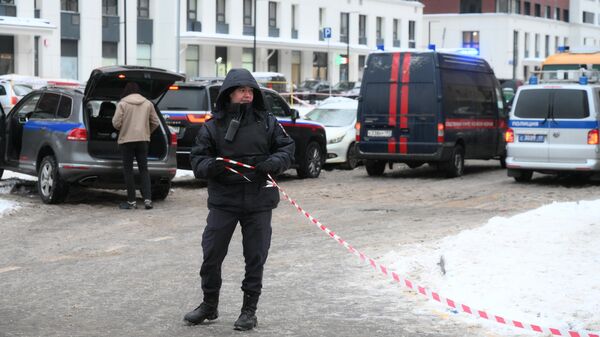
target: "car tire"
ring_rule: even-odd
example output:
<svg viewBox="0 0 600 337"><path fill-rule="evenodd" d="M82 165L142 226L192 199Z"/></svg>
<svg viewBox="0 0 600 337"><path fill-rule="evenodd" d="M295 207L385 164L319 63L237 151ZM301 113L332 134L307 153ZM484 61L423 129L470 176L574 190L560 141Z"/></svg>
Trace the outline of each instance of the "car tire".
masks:
<svg viewBox="0 0 600 337"><path fill-rule="evenodd" d="M520 175L512 177L514 178L516 182L523 183L529 182L532 179L533 171L529 170L519 170L519 174Z"/></svg>
<svg viewBox="0 0 600 337"><path fill-rule="evenodd" d="M352 170L356 168L359 165L360 161L357 157L357 148L356 143L352 143L349 148L347 154L346 162L341 167L347 170Z"/></svg>
<svg viewBox="0 0 600 337"><path fill-rule="evenodd" d="M451 158L447 163L446 161L445 167L446 177L451 178L460 177L464 172L464 157L465 149L460 145L456 145L453 149L452 153Z"/></svg>
<svg viewBox="0 0 600 337"><path fill-rule="evenodd" d="M385 161L375 160L366 160L365 165L366 170L369 176L382 176L385 170L386 163Z"/></svg>
<svg viewBox="0 0 600 337"><path fill-rule="evenodd" d="M170 191L171 187L171 182L162 182L156 184L152 186L151 191L151 196L152 200L162 200L166 199Z"/></svg>
<svg viewBox="0 0 600 337"><path fill-rule="evenodd" d="M317 142L310 142L307 146L304 157L303 161L299 165L297 169L297 173L298 177L303 178L317 178L320 174L324 160L323 159L323 154L319 145Z"/></svg>
<svg viewBox="0 0 600 337"><path fill-rule="evenodd" d="M69 186L67 182L61 179L58 169L58 164L56 158L52 155L48 155L43 158L39 167L38 174L38 183L37 181L38 193L45 204L57 204L61 203L66 199L69 190Z"/></svg>

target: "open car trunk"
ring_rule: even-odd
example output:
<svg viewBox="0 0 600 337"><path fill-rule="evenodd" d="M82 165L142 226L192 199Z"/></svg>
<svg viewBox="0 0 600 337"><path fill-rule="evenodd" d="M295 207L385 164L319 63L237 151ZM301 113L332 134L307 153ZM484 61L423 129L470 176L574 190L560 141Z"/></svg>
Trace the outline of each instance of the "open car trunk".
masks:
<svg viewBox="0 0 600 337"><path fill-rule="evenodd" d="M89 101L85 108L86 119L88 123L88 149L91 156L103 159L120 159L121 156L117 141L118 137L118 131L112 126L112 120L116 107L116 102L108 101ZM151 138L149 146L148 160L159 160L165 157L168 151L168 143L169 137L165 131L164 122L160 113L157 110L157 114L162 124L151 134Z"/></svg>

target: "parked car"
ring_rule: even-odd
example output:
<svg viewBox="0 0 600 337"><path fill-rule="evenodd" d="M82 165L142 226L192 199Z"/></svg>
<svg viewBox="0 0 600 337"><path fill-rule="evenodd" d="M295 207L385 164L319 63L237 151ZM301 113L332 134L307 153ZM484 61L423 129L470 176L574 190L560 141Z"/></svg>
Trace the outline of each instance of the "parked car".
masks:
<svg viewBox="0 0 600 337"><path fill-rule="evenodd" d="M112 125L112 118L115 112L116 104L125 85L132 81L138 83L144 96L150 99L158 99L172 83L184 77L178 74L156 68L132 66L110 66L93 70L84 92L77 89L45 88L33 91L27 95L5 116L0 116L0 139L4 143L0 150L0 169L6 169L38 177L38 193L44 203L60 203L66 198L71 184L107 188L125 188L122 174L122 161L117 142L117 132ZM170 132L166 122L159 113L160 125L152 134L149 146L148 167L152 180L152 199L165 199L169 193L171 181L176 172L176 136Z"/></svg>
<svg viewBox="0 0 600 337"><path fill-rule="evenodd" d="M272 89L278 92L285 92L289 91L288 88L288 83L286 78L284 74L275 72L253 72L252 74L258 83L262 86L267 88Z"/></svg>
<svg viewBox="0 0 600 337"><path fill-rule="evenodd" d="M324 102L305 116L305 119L321 123L325 126L327 138L327 158L325 164L330 167L339 166L346 169L353 169L361 163L357 156L355 139L356 131L355 129L357 113L358 101L352 99L341 97L332 97L322 101Z"/></svg>
<svg viewBox="0 0 600 337"><path fill-rule="evenodd" d="M11 80L0 79L0 104L6 112L10 111L14 105L16 105L21 98L33 90L31 86L26 85L17 83Z"/></svg>
<svg viewBox="0 0 600 337"><path fill-rule="evenodd" d="M521 86L517 91L512 109L510 113L509 128L506 133L507 149L506 161L508 176L512 177L518 182L530 181L534 172L553 174L576 172L590 176L600 177L600 155L599 132L600 110L598 97L600 97L600 85L596 84L587 85L568 83L563 82Z"/></svg>
<svg viewBox="0 0 600 337"><path fill-rule="evenodd" d="M503 134L506 128L506 108L500 85L488 63L481 58L458 54L429 51L417 52L375 52L369 55L362 81L358 114L359 158L366 160L365 164L368 175L381 176L387 165L396 162L405 163L410 167L417 167L427 162L444 170L448 178L463 175L464 159L499 159L502 167L504 165L505 149Z"/></svg>
<svg viewBox="0 0 600 337"><path fill-rule="evenodd" d="M331 89L331 94L335 96L350 96L357 97L359 93L360 87L361 82L347 81L340 81L334 85ZM328 96L330 91L328 87L318 90L318 93Z"/></svg>
<svg viewBox="0 0 600 337"><path fill-rule="evenodd" d="M178 167L184 169L191 169L189 158L190 151L195 142L195 138L201 126L211 116L221 84L221 81L203 81L205 82L178 83L168 91L158 105L166 119L168 125L177 131L178 143ZM290 108L286 101L274 89L262 88L263 93L267 107L277 118L286 131L294 140L296 144L295 161L294 166L300 178L317 178L320 174L323 165L325 161L326 147L326 134L323 125L313 122L299 120L298 111Z"/></svg>
<svg viewBox="0 0 600 337"><path fill-rule="evenodd" d="M321 80L304 80L300 85L294 92L294 95L303 100L313 103L316 101L324 99L329 97L329 82ZM328 91L325 93L323 92Z"/></svg>

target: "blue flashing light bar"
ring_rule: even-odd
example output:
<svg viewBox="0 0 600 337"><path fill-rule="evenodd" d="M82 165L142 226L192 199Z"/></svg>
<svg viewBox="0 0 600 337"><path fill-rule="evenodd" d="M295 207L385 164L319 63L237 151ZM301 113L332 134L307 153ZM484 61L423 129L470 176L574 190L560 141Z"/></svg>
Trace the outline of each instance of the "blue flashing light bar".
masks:
<svg viewBox="0 0 600 337"><path fill-rule="evenodd" d="M579 84L586 85L588 84L588 77L584 75L579 77Z"/></svg>
<svg viewBox="0 0 600 337"><path fill-rule="evenodd" d="M536 85L538 84L538 80L537 76L533 75L532 74L529 78L528 84L529 83L531 85Z"/></svg>
<svg viewBox="0 0 600 337"><path fill-rule="evenodd" d="M435 51L436 49L436 45L434 44L429 44L428 47L429 50Z"/></svg>

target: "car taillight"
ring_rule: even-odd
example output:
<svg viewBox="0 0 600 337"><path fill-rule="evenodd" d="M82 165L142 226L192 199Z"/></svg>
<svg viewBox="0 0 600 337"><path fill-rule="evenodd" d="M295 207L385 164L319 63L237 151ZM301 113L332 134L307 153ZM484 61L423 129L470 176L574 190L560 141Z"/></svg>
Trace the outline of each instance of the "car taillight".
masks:
<svg viewBox="0 0 600 337"><path fill-rule="evenodd" d="M360 122L357 122L355 125L356 135L355 139L357 143L358 142L360 141L360 130L361 126Z"/></svg>
<svg viewBox="0 0 600 337"><path fill-rule="evenodd" d="M591 145L598 145L599 143L599 130L597 129L593 129L588 132L587 143Z"/></svg>
<svg viewBox="0 0 600 337"><path fill-rule="evenodd" d="M505 131L504 138L506 143L513 143L514 141L514 133L513 129L509 128Z"/></svg>
<svg viewBox="0 0 600 337"><path fill-rule="evenodd" d="M74 141L87 141L87 130L84 128L74 128L69 131L67 135L67 140Z"/></svg>
<svg viewBox="0 0 600 337"><path fill-rule="evenodd" d="M14 96L11 96L11 105L13 105L13 106L17 104L18 100L19 100L18 97Z"/></svg>
<svg viewBox="0 0 600 337"><path fill-rule="evenodd" d="M444 139L445 127L443 123L438 123L437 126L437 142L439 143L443 143L444 141Z"/></svg>
<svg viewBox="0 0 600 337"><path fill-rule="evenodd" d="M191 114L187 114L187 118L190 123L203 123L208 120L207 115L201 115Z"/></svg>
<svg viewBox="0 0 600 337"><path fill-rule="evenodd" d="M177 144L177 134L175 133L171 133L170 136L170 141L171 145L176 146Z"/></svg>

